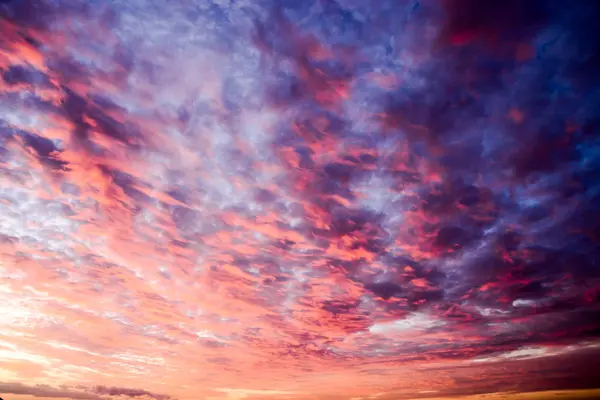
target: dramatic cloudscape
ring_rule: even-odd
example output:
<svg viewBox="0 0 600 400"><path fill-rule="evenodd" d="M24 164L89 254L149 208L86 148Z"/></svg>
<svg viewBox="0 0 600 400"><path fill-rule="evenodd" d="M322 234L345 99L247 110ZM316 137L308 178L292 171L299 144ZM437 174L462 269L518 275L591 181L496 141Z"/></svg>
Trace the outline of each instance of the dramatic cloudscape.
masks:
<svg viewBox="0 0 600 400"><path fill-rule="evenodd" d="M600 23L600 3L594 0L110 0L1 0L0 5L0 394L6 400L190 400L265 399L330 400L599 398L600 376Z"/></svg>

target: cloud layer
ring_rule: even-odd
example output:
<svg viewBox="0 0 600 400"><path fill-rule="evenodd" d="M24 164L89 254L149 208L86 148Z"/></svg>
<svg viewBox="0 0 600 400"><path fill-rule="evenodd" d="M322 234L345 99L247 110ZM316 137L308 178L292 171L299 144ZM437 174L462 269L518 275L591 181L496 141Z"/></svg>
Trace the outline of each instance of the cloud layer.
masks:
<svg viewBox="0 0 600 400"><path fill-rule="evenodd" d="M494 6L473 0L423 1L265 1L163 2L147 0L100 2L50 0L0 2L0 287L3 328L0 334L0 382L33 382L39 397L104 398L306 398L333 395L366 396L403 387L408 397L432 390L442 394L549 389L591 385L584 368L564 370L558 362L545 371L529 363L542 356L557 360L571 353L584 360L595 350L600 326L598 253L600 144L598 140L599 60L598 4L583 0L569 8L559 1L510 1ZM478 368L486 385L456 371Z"/></svg>

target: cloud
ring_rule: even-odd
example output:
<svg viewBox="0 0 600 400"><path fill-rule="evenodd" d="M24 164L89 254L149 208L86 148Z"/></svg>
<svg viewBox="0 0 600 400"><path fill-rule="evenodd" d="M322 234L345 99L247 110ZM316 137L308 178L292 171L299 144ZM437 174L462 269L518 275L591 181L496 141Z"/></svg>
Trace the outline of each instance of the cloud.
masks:
<svg viewBox="0 0 600 400"><path fill-rule="evenodd" d="M2 368L29 382L95 382L97 388L72 392L82 396L166 399L181 392L198 397L224 387L234 396L305 393L363 398L398 385L415 394L424 388L446 393L459 386L463 393L509 387L516 374L497 369L502 362L527 363L539 355L555 355L547 370L526 369L522 386L577 383L582 368L567 371L554 352L595 339L599 332L598 223L598 98L596 2L582 1L568 9L555 1L508 2L488 7L475 0L432 2L321 2L218 1L198 4L143 0L96 3L58 0L3 2L0 6L0 107L6 111L0 119L0 256L0 311L10 322L1 339ZM470 363L488 367L486 385L453 368ZM53 393L60 390L34 384L11 389ZM281 391L257 391L256 387L278 387Z"/></svg>
<svg viewBox="0 0 600 400"><path fill-rule="evenodd" d="M129 397L159 400L168 400L173 398L168 396L154 393L145 390L128 388L116 387L96 386L92 388L88 388L80 386L76 387L71 387L63 385L59 388L46 385L27 385L19 383L0 383L0 391L4 393L19 395L30 395L35 397L52 398L66 398L82 400L101 400L116 397L124 396Z"/></svg>
<svg viewBox="0 0 600 400"><path fill-rule="evenodd" d="M103 397L88 392L72 389L54 388L47 385L33 385L29 386L21 383L4 383L3 381L0 385L0 391L4 393L18 395L30 395L35 397L54 398L67 398L81 400L102 400Z"/></svg>
<svg viewBox="0 0 600 400"><path fill-rule="evenodd" d="M116 396L139 397L149 398L157 400L167 400L172 399L170 396L166 395L152 393L145 390L140 389L136 389L117 387L96 386L93 390L96 393L101 395Z"/></svg>
<svg viewBox="0 0 600 400"><path fill-rule="evenodd" d="M370 327L369 331L373 333L396 333L400 334L412 332L420 332L443 325L446 323L442 320L435 320L422 313L413 313L399 320L391 322L376 324Z"/></svg>
<svg viewBox="0 0 600 400"><path fill-rule="evenodd" d="M580 351L587 348L589 349L598 347L598 343L581 343L583 344L564 346L535 346L537 347L531 346L522 348L499 354L494 354L489 357L481 357L470 360L470 362L479 363L485 363L509 360L516 360L531 359L554 356L570 352Z"/></svg>

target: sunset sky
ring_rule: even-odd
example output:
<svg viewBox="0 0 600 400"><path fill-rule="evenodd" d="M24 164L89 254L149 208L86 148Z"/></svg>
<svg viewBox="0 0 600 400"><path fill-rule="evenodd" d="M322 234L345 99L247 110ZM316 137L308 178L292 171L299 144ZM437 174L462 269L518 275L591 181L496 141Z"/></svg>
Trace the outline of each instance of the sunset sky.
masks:
<svg viewBox="0 0 600 400"><path fill-rule="evenodd" d="M0 0L0 396L5 400L217 400L600 399L600 353L600 12L600 2L591 0Z"/></svg>

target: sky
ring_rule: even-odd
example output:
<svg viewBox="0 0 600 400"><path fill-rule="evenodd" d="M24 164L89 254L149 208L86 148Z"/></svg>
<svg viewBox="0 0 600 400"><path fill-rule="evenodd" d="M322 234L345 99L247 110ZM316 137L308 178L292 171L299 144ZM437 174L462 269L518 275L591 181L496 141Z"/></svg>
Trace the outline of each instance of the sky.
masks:
<svg viewBox="0 0 600 400"><path fill-rule="evenodd" d="M0 395L6 400L336 400L600 398L600 353L600 114L594 104L600 104L600 3L593 0L489 0L0 0Z"/></svg>

